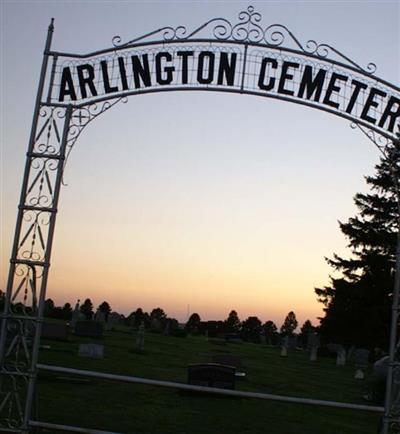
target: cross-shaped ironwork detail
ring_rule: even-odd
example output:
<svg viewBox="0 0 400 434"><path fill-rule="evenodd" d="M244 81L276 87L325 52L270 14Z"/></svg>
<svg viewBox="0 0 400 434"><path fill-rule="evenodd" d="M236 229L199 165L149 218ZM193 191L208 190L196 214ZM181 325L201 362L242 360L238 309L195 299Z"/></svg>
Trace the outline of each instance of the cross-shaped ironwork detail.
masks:
<svg viewBox="0 0 400 434"><path fill-rule="evenodd" d="M87 122L83 122L84 120L85 119L89 119L89 116L83 114L81 109L79 109L76 114L73 115L73 118L77 118L79 122L79 125L82 125Z"/></svg>

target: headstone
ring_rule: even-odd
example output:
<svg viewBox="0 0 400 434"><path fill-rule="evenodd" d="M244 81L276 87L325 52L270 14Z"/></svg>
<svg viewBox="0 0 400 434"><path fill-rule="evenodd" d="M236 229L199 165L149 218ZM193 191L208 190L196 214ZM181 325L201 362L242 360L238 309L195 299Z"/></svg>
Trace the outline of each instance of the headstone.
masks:
<svg viewBox="0 0 400 434"><path fill-rule="evenodd" d="M105 326L107 331L109 331L113 330L115 325L119 324L121 320L121 315L116 312L110 312L107 317Z"/></svg>
<svg viewBox="0 0 400 434"><path fill-rule="evenodd" d="M57 340L64 341L68 339L68 329L66 324L62 323L56 323L44 322L42 325L41 337L44 339Z"/></svg>
<svg viewBox="0 0 400 434"><path fill-rule="evenodd" d="M238 343L242 342L242 340L239 334L235 333L229 333L225 335L225 340L229 343Z"/></svg>
<svg viewBox="0 0 400 434"><path fill-rule="evenodd" d="M169 336L170 334L170 322L168 321L167 320L163 333L164 336Z"/></svg>
<svg viewBox="0 0 400 434"><path fill-rule="evenodd" d="M297 335L292 335L288 337L288 344L287 348L293 350L297 348L298 348L298 339Z"/></svg>
<svg viewBox="0 0 400 434"><path fill-rule="evenodd" d="M337 352L337 356L336 363L337 366L344 366L346 363L346 352L345 348L341 347L340 347Z"/></svg>
<svg viewBox="0 0 400 434"><path fill-rule="evenodd" d="M317 361L318 347L312 347L310 350L310 361Z"/></svg>
<svg viewBox="0 0 400 434"><path fill-rule="evenodd" d="M109 316L108 318L112 320L113 325L118 324L122 321L124 317L120 314L116 312L110 312Z"/></svg>
<svg viewBox="0 0 400 434"><path fill-rule="evenodd" d="M347 352L347 360L350 361L351 361L352 358L355 350L355 347L353 346L351 346L349 350Z"/></svg>
<svg viewBox="0 0 400 434"><path fill-rule="evenodd" d="M80 300L78 299L73 312L72 314L71 325L72 329L75 330L76 323L80 320Z"/></svg>
<svg viewBox="0 0 400 434"><path fill-rule="evenodd" d="M318 349L320 345L320 339L319 335L315 332L310 332L308 335L307 349L308 348L310 352L310 361L316 361L317 357Z"/></svg>
<svg viewBox="0 0 400 434"><path fill-rule="evenodd" d="M151 321L150 327L152 331L156 332L160 332L161 330L161 321L159 319L155 318L154 317Z"/></svg>
<svg viewBox="0 0 400 434"><path fill-rule="evenodd" d="M130 317L129 322L129 326L133 331L134 329L136 324L135 321L135 314L132 314Z"/></svg>
<svg viewBox="0 0 400 434"><path fill-rule="evenodd" d="M368 368L369 356L369 351L365 349L356 349L354 353L354 360L356 369L355 378L355 379L362 380L364 379L364 369Z"/></svg>
<svg viewBox="0 0 400 434"><path fill-rule="evenodd" d="M206 329L208 332L209 339L210 338L215 338L218 336L219 328L218 321L207 321L205 325Z"/></svg>
<svg viewBox="0 0 400 434"><path fill-rule="evenodd" d="M108 317L107 321L105 323L105 330L107 331L111 331L113 328L114 323L111 317Z"/></svg>
<svg viewBox="0 0 400 434"><path fill-rule="evenodd" d="M113 330L113 327L116 322L115 317L115 316L110 313L109 312L107 319L106 317L104 326L106 331L110 331Z"/></svg>
<svg viewBox="0 0 400 434"><path fill-rule="evenodd" d="M226 346L226 341L225 339L213 338L208 340L210 341L209 342L214 345L222 346Z"/></svg>
<svg viewBox="0 0 400 434"><path fill-rule="evenodd" d="M389 364L389 356L385 356L375 362L373 367L373 371L376 378L384 380L386 380Z"/></svg>
<svg viewBox="0 0 400 434"><path fill-rule="evenodd" d="M307 343L307 348L309 349L314 348L318 348L320 345L320 338L317 332L311 332L308 334Z"/></svg>
<svg viewBox="0 0 400 434"><path fill-rule="evenodd" d="M281 356L283 357L287 357L287 352L289 344L289 338L288 336L284 336L283 340L282 338L281 349Z"/></svg>
<svg viewBox="0 0 400 434"><path fill-rule="evenodd" d="M341 345L333 343L328 343L326 346L327 349L331 356L332 355L337 355L338 352L341 347Z"/></svg>
<svg viewBox="0 0 400 434"><path fill-rule="evenodd" d="M86 343L84 344L80 344L78 353L80 357L86 357L91 358L102 359L104 356L104 345L102 345L91 343Z"/></svg>
<svg viewBox="0 0 400 434"><path fill-rule="evenodd" d="M372 398L373 402L379 404L384 404L387 378L389 368L390 358L388 355L382 357L374 363L373 368L373 379L369 382L370 386L370 392L368 397ZM394 366L393 372L392 385L392 396L396 397L400 396L400 371L399 366Z"/></svg>
<svg viewBox="0 0 400 434"><path fill-rule="evenodd" d="M354 353L354 360L355 366L364 369L368 367L369 359L369 351L365 349L356 349Z"/></svg>
<svg viewBox="0 0 400 434"><path fill-rule="evenodd" d="M219 364L207 363L209 364L197 364L188 366L188 383L192 385L221 388L224 389L235 389L235 368L231 366L227 366Z"/></svg>
<svg viewBox="0 0 400 434"><path fill-rule="evenodd" d="M78 321L75 326L75 334L78 336L97 338L102 338L103 336L103 325L100 323L95 321L85 320L83 321Z"/></svg>
<svg viewBox="0 0 400 434"><path fill-rule="evenodd" d="M138 351L142 352L144 351L145 335L145 329L143 321L139 327L136 338L136 347Z"/></svg>
<svg viewBox="0 0 400 434"><path fill-rule="evenodd" d="M356 369L355 375L354 378L358 380L363 380L365 378L364 373L362 369Z"/></svg>
<svg viewBox="0 0 400 434"><path fill-rule="evenodd" d="M97 308L96 312L94 316L94 321L99 322L103 324L105 324L106 320L105 321L105 316L104 312L99 309L101 308Z"/></svg>

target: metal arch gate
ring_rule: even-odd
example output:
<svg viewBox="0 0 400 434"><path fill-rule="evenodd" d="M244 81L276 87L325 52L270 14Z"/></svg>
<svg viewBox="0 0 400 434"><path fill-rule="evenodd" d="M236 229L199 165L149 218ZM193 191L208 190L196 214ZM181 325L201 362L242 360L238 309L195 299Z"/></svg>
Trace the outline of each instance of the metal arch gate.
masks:
<svg viewBox="0 0 400 434"><path fill-rule="evenodd" d="M303 45L286 27L280 25L260 26L261 15L251 6L240 13L236 25L223 18L212 19L190 33L183 26L161 28L123 44L118 36L113 39L113 47L84 55L51 51L53 20L48 30L23 179L0 334L0 432L29 433L36 378L41 327L54 231L63 172L68 155L82 131L92 120L129 96L143 93L180 90L200 90L242 93L280 99L316 108L350 120L352 127L360 129L379 149L390 162L400 205L399 177L400 151L396 133L400 117L400 89L374 75L376 67L370 63L365 69L331 46L310 41ZM400 432L400 395L394 396L392 386L400 375L396 349L400 283L400 233L398 239L390 344L390 362L386 397L383 433Z"/></svg>

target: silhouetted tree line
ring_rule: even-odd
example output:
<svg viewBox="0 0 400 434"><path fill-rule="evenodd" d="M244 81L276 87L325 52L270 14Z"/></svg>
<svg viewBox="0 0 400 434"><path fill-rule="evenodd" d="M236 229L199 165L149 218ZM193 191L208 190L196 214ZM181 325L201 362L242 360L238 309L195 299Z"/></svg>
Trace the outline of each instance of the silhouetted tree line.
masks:
<svg viewBox="0 0 400 434"><path fill-rule="evenodd" d="M63 307L59 306L55 306L54 301L50 298L45 301L44 314L44 316L48 318L61 319L67 321L71 319L72 317L72 308L70 304L71 303L65 303Z"/></svg>
<svg viewBox="0 0 400 434"><path fill-rule="evenodd" d="M138 308L127 316L124 320L124 324L133 328L138 328L142 323L146 329L154 333L161 333L174 336L186 336L187 332L186 329L182 329L177 319L169 317L162 308L158 307L153 309L150 313L146 312L141 308Z"/></svg>
<svg viewBox="0 0 400 434"><path fill-rule="evenodd" d="M146 329L156 333L170 334L174 336L199 335L206 335L210 337L223 336L235 336L245 341L256 343L264 342L271 345L278 345L282 336L294 336L298 325L295 313L291 311L286 317L279 331L275 323L270 320L263 324L260 319L255 316L250 316L241 322L236 311L232 310L225 320L211 321L202 321L198 313L192 313L183 329L177 319L168 317L163 308L157 307L149 313L138 308L126 317L121 314L121 323L132 328L138 328L143 324ZM73 309L70 303L66 303L62 306L56 306L53 300L49 298L45 302L44 317L68 321L72 320ZM94 319L95 314L92 300L88 298L80 306L80 312L85 319L90 320ZM303 325L299 334L301 345L305 347L309 332L316 329L308 319ZM104 301L97 307L103 313L106 321L112 310L108 302ZM4 292L0 290L0 308L4 307Z"/></svg>
<svg viewBox="0 0 400 434"><path fill-rule="evenodd" d="M72 319L73 312L73 308L70 303L66 303L62 306L56 306L53 300L49 298L45 300L44 317L49 318L58 319L68 321ZM80 306L79 310L85 319L89 320L94 319L94 307L91 299L87 298ZM104 301L97 307L103 313L106 321L107 321L108 317L112 310L108 302ZM1 293L0 295L0 307L1 305Z"/></svg>
<svg viewBox="0 0 400 434"><path fill-rule="evenodd" d="M193 313L189 318L185 326L185 330L192 335L207 334L211 337L222 336L229 338L236 337L248 342L259 343L264 342L271 345L278 345L282 336L294 336L298 325L295 313L291 311L286 317L279 331L275 323L270 320L263 323L257 316L250 316L246 319L241 321L236 311L232 310L224 321L201 321L199 313ZM306 347L309 333L316 330L312 325L310 321L306 320L302 327L298 336L299 340L301 346Z"/></svg>

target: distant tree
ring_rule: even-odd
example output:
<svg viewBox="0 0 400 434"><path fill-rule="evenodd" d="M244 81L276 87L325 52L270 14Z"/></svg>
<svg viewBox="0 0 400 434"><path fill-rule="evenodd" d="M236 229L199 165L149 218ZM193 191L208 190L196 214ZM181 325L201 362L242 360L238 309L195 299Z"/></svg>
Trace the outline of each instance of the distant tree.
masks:
<svg viewBox="0 0 400 434"><path fill-rule="evenodd" d="M278 330L276 325L273 321L269 320L263 325L263 329L266 339L267 343L271 345L275 345L277 343L278 339Z"/></svg>
<svg viewBox="0 0 400 434"><path fill-rule="evenodd" d="M45 300L44 309L44 316L47 317L52 317L53 312L55 307L54 301L50 298Z"/></svg>
<svg viewBox="0 0 400 434"><path fill-rule="evenodd" d="M142 308L137 308L136 311L132 312L132 314L127 318L132 318L133 316L133 326L135 327L139 327L144 320L144 318L145 316L143 311ZM132 322L131 323L132 325Z"/></svg>
<svg viewBox="0 0 400 434"><path fill-rule="evenodd" d="M108 319L109 315L111 311L111 308L108 302L104 301L98 307L100 311L104 314L105 320L106 322Z"/></svg>
<svg viewBox="0 0 400 434"><path fill-rule="evenodd" d="M158 308L153 309L150 314L150 326L153 331L158 332L164 329L166 324L167 316L163 309L160 308L160 307L156 307Z"/></svg>
<svg viewBox="0 0 400 434"><path fill-rule="evenodd" d="M298 321L297 321L295 313L293 311L289 312L284 321L284 322L281 327L280 331L282 335L287 335L289 336L293 334L298 325Z"/></svg>
<svg viewBox="0 0 400 434"><path fill-rule="evenodd" d="M190 334L198 334L199 332L200 327L201 319L198 313L193 313L189 318L185 326L185 330Z"/></svg>
<svg viewBox="0 0 400 434"><path fill-rule="evenodd" d="M241 328L241 323L237 313L234 309L229 314L227 319L224 322L224 327L226 332L229 333L239 333Z"/></svg>
<svg viewBox="0 0 400 434"><path fill-rule="evenodd" d="M149 328L151 324L151 318L148 312L144 312L143 315L143 321L146 328Z"/></svg>
<svg viewBox="0 0 400 434"><path fill-rule="evenodd" d="M62 313L63 319L67 321L71 319L72 317L72 308L70 303L65 303L62 309Z"/></svg>
<svg viewBox="0 0 400 434"><path fill-rule="evenodd" d="M174 318L167 318L166 321L166 328L168 325L169 331L171 334L175 334L173 333L180 328L178 320Z"/></svg>
<svg viewBox="0 0 400 434"><path fill-rule="evenodd" d="M251 316L241 323L241 335L244 340L257 343L260 341L260 334L262 331L262 324L260 320L255 316Z"/></svg>
<svg viewBox="0 0 400 434"><path fill-rule="evenodd" d="M161 321L165 320L167 316L163 309L160 308L160 307L156 307L158 308L155 308L151 311L150 316L151 319L157 319Z"/></svg>
<svg viewBox="0 0 400 434"><path fill-rule="evenodd" d="M90 299L88 297L81 306L80 309L80 310L87 320L91 320L93 316L93 305Z"/></svg>
<svg viewBox="0 0 400 434"><path fill-rule="evenodd" d="M51 315L51 317L57 319L64 320L64 313L62 307L58 306L56 306L53 311Z"/></svg>

